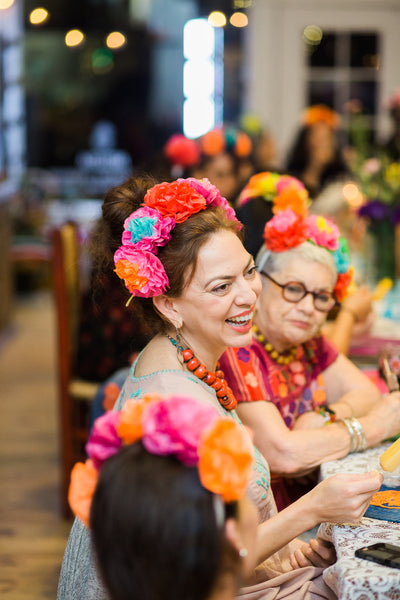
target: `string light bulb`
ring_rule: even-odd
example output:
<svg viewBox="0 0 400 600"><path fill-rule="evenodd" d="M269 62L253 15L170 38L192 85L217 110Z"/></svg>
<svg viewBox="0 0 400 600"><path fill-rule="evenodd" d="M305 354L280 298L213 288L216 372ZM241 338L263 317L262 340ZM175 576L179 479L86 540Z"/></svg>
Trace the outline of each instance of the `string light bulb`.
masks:
<svg viewBox="0 0 400 600"><path fill-rule="evenodd" d="M9 8L13 5L15 0L0 0L0 10L5 10Z"/></svg>
<svg viewBox="0 0 400 600"><path fill-rule="evenodd" d="M230 24L235 27L241 28L242 27L246 27L248 24L248 18L246 14L242 12L237 11L232 14L230 18Z"/></svg>
<svg viewBox="0 0 400 600"><path fill-rule="evenodd" d="M33 10L32 10L29 16L29 20L31 24L35 25L39 25L44 23L48 19L49 15L49 13L46 9L42 7L39 7Z"/></svg>
<svg viewBox="0 0 400 600"><path fill-rule="evenodd" d="M212 11L208 17L208 22L214 27L223 27L225 26L227 21L226 17L224 13L220 11Z"/></svg>
<svg viewBox="0 0 400 600"><path fill-rule="evenodd" d="M79 45L84 41L85 37L83 33L79 30L77 29L73 29L69 31L68 31L66 35L65 36L65 42L68 47L74 47Z"/></svg>

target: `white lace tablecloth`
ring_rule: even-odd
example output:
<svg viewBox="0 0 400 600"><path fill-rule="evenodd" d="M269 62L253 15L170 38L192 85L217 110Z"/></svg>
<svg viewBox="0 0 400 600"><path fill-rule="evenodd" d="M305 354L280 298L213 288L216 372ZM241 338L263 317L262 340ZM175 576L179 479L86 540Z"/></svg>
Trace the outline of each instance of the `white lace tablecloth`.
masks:
<svg viewBox="0 0 400 600"><path fill-rule="evenodd" d="M354 554L356 549L377 542L388 542L400 546L400 523L396 523L368 518L364 517L359 525L334 525L327 523L321 525L320 533L334 543L337 555L337 562L325 570L324 579L341 600L400 600L400 570L391 568L358 558ZM376 448L370 449L364 452L351 454L342 459L325 463L321 467L321 478L323 479L340 472L360 473L375 469L379 470L379 455L391 444L385 444ZM395 480L395 476L386 476L385 483Z"/></svg>

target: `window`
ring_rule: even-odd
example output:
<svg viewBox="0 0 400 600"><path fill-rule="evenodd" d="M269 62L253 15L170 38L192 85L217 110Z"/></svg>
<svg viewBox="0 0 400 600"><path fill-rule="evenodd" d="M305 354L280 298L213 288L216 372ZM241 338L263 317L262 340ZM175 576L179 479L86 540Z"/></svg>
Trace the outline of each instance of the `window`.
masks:
<svg viewBox="0 0 400 600"><path fill-rule="evenodd" d="M371 142L375 141L376 123L376 117L378 110L380 67L380 36L375 32L360 32L352 31L342 32L323 31L316 26L307 26L303 34L307 71L306 94L306 105L317 104L326 104L343 116L343 128L346 129L348 114L346 110L347 102L358 100L362 108L362 117Z"/></svg>

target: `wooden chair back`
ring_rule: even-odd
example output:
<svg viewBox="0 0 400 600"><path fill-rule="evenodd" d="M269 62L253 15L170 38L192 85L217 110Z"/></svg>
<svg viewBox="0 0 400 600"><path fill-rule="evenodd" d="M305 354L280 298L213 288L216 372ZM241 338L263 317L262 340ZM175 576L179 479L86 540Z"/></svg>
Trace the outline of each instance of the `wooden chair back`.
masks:
<svg viewBox="0 0 400 600"><path fill-rule="evenodd" d="M80 248L77 224L69 222L52 231L52 262L53 288L56 311L57 350L58 362L58 383L60 430L61 444L60 450L61 460L61 505L63 514L67 519L71 514L68 503L68 492L71 470L75 462L85 459L85 445L88 435L90 408L91 402L101 382L89 382L75 378L73 372L74 358L77 348L80 313L81 284L80 267Z"/></svg>

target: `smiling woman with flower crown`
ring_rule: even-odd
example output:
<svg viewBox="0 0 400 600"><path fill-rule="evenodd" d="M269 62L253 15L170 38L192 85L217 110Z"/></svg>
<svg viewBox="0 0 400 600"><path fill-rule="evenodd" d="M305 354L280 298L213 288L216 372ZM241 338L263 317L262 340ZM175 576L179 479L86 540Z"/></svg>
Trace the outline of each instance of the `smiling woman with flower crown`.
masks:
<svg viewBox="0 0 400 600"><path fill-rule="evenodd" d="M195 399L209 410L233 423L238 423L235 397L218 365L218 359L228 346L245 346L251 343L254 308L262 285L253 259L241 243L241 226L227 202L207 180L188 179L154 185L149 179L132 178L120 186L109 191L103 205L103 229L99 237L100 262L110 261L118 276L122 278L136 307L140 306L147 323L152 325L155 334L132 366L115 407L123 412L109 415L100 435L91 436L87 449L93 463L89 468L89 497L96 482L96 468L120 447L122 436L133 440L141 437L146 447L154 449L154 427L169 422L177 455L181 456L182 435L185 430L196 431L201 421L185 405L185 398ZM322 569L334 561L332 546L319 538L303 544L296 536L322 522L357 522L368 507L371 495L379 489L382 478L377 472L354 475L339 475L322 482L307 495L281 513L277 512L270 484L268 465L256 449L254 463L246 490L258 509L257 539L254 554L256 567L238 594L252 600L280 598L291 599L336 597L322 580ZM98 573L89 532L82 523L88 507L74 523L63 562L58 593L59 600L102 600L110 598ZM174 404L151 421L144 425L134 415L143 408L140 398L145 394L169 397L178 393L183 398L178 409ZM191 593L178 594L167 586L156 596L158 600L189 600ZM199 449L199 459L208 474L212 473L208 451L203 454ZM157 453L170 446L170 438L160 434L157 438ZM147 577L154 579L165 567L161 558ZM218 429L211 442L218 445L224 440L224 431ZM142 590L141 599L151 598L151 581L147 589ZM86 499L88 478L84 477L81 489ZM196 447L196 435L189 435L183 446L189 442ZM116 561L124 564L122 538L120 551ZM224 496L230 481L217 492ZM174 569L172 576L180 578L179 569ZM160 503L165 494L160 488ZM240 429L250 435L240 422ZM171 543L180 544L172 536ZM201 600L209 600L205 592ZM187 448L182 454L188 459ZM164 520L171 519L167 511Z"/></svg>
<svg viewBox="0 0 400 600"><path fill-rule="evenodd" d="M333 222L321 216L307 214L307 207L296 203L294 211L289 203L273 203L275 216L266 223L264 231L265 244L257 254L257 266L263 285L257 304L253 328L254 337L249 346L228 349L220 359L221 366L239 404L238 413L244 423L254 430L256 445L266 458L273 474L272 484L278 508L282 509L316 484L320 462L341 458L351 452L364 450L400 432L400 395L396 393L383 398L375 385L327 339L320 332L329 311L346 297L352 278L352 271L346 242ZM344 304L341 312L348 311L348 318L353 319L351 308Z"/></svg>

